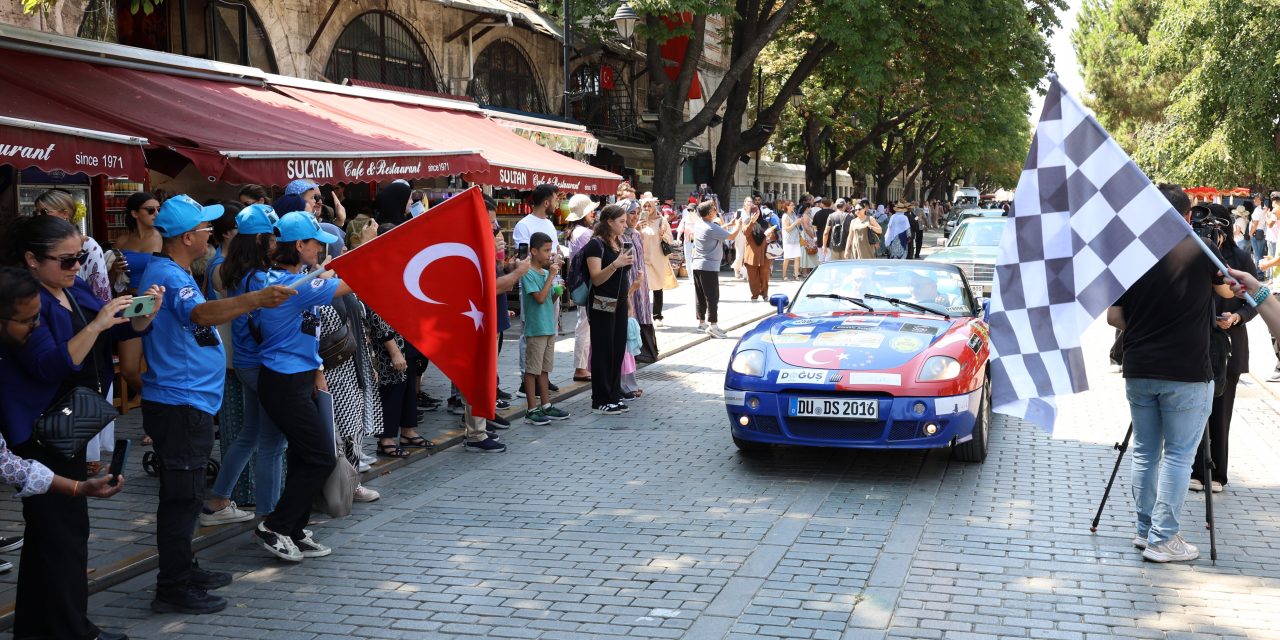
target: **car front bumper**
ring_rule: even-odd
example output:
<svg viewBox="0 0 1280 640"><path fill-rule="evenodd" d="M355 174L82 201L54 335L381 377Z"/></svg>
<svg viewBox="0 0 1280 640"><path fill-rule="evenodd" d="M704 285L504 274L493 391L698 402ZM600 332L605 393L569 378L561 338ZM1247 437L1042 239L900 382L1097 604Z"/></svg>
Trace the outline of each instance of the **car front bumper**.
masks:
<svg viewBox="0 0 1280 640"><path fill-rule="evenodd" d="M744 391L725 387L725 398L732 434L739 439L761 443L829 447L891 449L915 449L943 447L971 439L979 407L981 389L956 396L939 397L893 396L829 390ZM865 398L878 400L879 419L861 420L795 417L787 415L792 397Z"/></svg>

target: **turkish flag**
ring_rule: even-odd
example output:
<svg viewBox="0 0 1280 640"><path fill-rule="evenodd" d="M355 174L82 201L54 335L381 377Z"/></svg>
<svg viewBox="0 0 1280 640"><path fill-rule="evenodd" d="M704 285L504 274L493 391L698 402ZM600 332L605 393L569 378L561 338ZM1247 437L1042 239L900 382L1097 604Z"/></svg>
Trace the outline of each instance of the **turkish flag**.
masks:
<svg viewBox="0 0 1280 640"><path fill-rule="evenodd" d="M470 403L474 416L495 417L497 352L496 279L494 235L480 191L475 186L365 244L333 260L329 265L359 296L410 343L439 367Z"/></svg>

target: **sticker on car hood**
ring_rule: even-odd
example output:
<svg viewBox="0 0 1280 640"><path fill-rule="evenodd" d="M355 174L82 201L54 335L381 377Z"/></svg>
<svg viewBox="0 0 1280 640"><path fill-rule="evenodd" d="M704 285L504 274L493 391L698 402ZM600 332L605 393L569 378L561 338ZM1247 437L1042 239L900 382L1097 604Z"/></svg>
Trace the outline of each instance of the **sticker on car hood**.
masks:
<svg viewBox="0 0 1280 640"><path fill-rule="evenodd" d="M782 369L777 372L776 384L826 384L829 371L822 369Z"/></svg>

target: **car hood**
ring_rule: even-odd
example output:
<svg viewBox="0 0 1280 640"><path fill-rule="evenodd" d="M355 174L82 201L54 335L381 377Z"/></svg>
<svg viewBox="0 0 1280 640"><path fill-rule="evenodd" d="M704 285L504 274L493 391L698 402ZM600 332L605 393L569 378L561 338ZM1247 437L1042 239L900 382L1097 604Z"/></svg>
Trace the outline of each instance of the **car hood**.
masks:
<svg viewBox="0 0 1280 640"><path fill-rule="evenodd" d="M957 246L942 249L928 256L928 260L942 262L960 261L989 262L994 263L998 256L999 246Z"/></svg>
<svg viewBox="0 0 1280 640"><path fill-rule="evenodd" d="M918 355L950 330L954 322L938 317L920 314L901 314L869 313L790 317L782 318L770 327L767 339L772 345L779 359L788 365L807 368L853 370L877 370L896 369Z"/></svg>

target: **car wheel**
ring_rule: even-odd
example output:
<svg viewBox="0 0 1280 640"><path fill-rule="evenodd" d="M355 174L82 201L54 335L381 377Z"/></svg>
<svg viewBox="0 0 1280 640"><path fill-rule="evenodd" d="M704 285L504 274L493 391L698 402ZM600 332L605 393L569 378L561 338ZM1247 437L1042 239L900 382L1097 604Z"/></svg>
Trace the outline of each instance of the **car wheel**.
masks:
<svg viewBox="0 0 1280 640"><path fill-rule="evenodd" d="M765 455L769 453L770 449L769 444L746 440L733 436L732 438L735 445L743 455L752 456Z"/></svg>
<svg viewBox="0 0 1280 640"><path fill-rule="evenodd" d="M989 377L983 384L978 412L971 439L954 447L953 452L954 458L962 462L977 463L983 463L987 455L990 423L991 419L991 405L990 382Z"/></svg>

